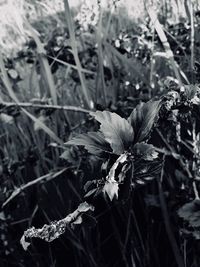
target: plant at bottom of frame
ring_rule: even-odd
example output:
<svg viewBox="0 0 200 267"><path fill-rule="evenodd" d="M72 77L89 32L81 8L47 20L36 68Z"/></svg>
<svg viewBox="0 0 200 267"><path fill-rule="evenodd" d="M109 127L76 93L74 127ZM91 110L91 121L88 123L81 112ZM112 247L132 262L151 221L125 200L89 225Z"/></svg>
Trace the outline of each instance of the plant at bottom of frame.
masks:
<svg viewBox="0 0 200 267"><path fill-rule="evenodd" d="M44 225L40 230L33 227L25 231L21 241L25 250L30 245L30 239L34 237L43 239L50 242L57 238L64 233L67 225L73 225L82 223L83 219L83 214L94 211L93 199L98 197L100 193L111 200L118 199L120 193L122 199L127 199L132 189L139 185L144 185L149 181L153 180L160 173L162 165L162 159L153 145L148 143L149 138L153 127L157 120L159 111L161 106L161 100L158 101L150 101L146 103L141 103L135 108L127 119L122 118L118 114L107 111L98 111L89 113L100 123L100 129L96 132L89 132L85 134L81 134L66 143L66 145L70 145L83 146L88 152L96 157L100 157L103 161L102 168L102 178L87 181L84 187L86 193L84 197L86 201L80 204L76 210L60 221L53 222L49 225Z"/></svg>

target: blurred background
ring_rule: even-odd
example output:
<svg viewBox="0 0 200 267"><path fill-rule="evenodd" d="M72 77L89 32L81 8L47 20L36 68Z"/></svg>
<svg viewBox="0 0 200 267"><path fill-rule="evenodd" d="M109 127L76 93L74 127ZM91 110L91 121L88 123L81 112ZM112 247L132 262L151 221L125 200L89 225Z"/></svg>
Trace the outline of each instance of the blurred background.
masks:
<svg viewBox="0 0 200 267"><path fill-rule="evenodd" d="M100 173L99 163L83 149L65 147L64 143L79 133L85 133L98 127L88 114L88 110L110 110L126 118L138 103L161 97L170 90L179 85L200 84L200 0L148 0L104 0L100 1L92 0L0 0L0 131L0 222L0 267L28 266L49 267L116 266L121 267L126 266L149 267L177 266L164 226L162 215L155 198L144 198L148 194L152 196L158 194L154 186L136 192L133 199L136 204L134 210L131 206L111 207L102 200L97 203L96 217L99 222L93 227L79 227L74 231L70 229L59 239L49 244L39 240L34 240L29 250L24 252L20 244L20 239L26 229L32 225L40 227L44 224L62 218L74 210L83 199L85 182L94 178ZM172 182L168 186L175 192L169 204L173 211L169 214L178 243L185 256L185 267L199 266L199 241L192 240L189 244L178 235L179 229L175 227L178 221L174 211L183 195L176 194L180 188L176 188L174 180L175 174L169 172ZM127 219L130 214L133 226L127 226ZM159 24L154 23L158 17ZM56 175L64 169L63 174ZM179 174L177 181L181 179Z"/></svg>

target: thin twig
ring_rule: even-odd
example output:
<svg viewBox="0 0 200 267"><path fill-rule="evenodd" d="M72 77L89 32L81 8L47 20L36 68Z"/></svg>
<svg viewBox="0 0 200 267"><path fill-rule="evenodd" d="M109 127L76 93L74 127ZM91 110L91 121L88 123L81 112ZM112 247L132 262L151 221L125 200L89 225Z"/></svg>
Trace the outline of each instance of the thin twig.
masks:
<svg viewBox="0 0 200 267"><path fill-rule="evenodd" d="M87 113L91 112L91 110L89 110L82 108L74 106L68 106L54 105L40 104L36 104L28 102L24 103L25 102L12 103L14 102L3 102L1 103L0 103L3 107L4 108L15 107L32 108L49 109L58 110L62 110L78 112Z"/></svg>
<svg viewBox="0 0 200 267"><path fill-rule="evenodd" d="M195 197L195 199L199 199L198 200L200 199L199 195L195 181L194 180L192 184Z"/></svg>
<svg viewBox="0 0 200 267"><path fill-rule="evenodd" d="M15 189L12 193L10 197L3 203L2 208L4 207L12 200L26 189L41 182L48 181L50 181L60 175L68 169L66 168L65 168L61 170L53 173L49 173L40 177L25 184L20 186L20 187Z"/></svg>
<svg viewBox="0 0 200 267"><path fill-rule="evenodd" d="M63 65L74 69L78 71L78 70L77 66L64 61L59 59L58 58L47 55L45 56L54 60L54 61L59 63ZM96 75L96 72L88 70L84 68L81 68L81 70L82 72L87 74Z"/></svg>
<svg viewBox="0 0 200 267"><path fill-rule="evenodd" d="M0 51L0 69L2 76L2 80L9 95L12 100L18 105L19 101L19 100L14 91L10 82L8 75L6 71L5 65L3 59L2 53ZM61 145L64 145L63 141L48 127L40 120L34 116L29 112L22 107L19 106L21 109L33 122L38 124L51 138Z"/></svg>

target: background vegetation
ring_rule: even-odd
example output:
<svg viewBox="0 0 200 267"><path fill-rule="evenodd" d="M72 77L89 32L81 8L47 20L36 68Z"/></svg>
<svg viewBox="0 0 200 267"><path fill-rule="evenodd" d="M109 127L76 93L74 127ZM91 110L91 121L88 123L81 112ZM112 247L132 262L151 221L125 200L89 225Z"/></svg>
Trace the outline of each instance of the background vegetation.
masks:
<svg viewBox="0 0 200 267"><path fill-rule="evenodd" d="M200 44L200 14L198 1L137 1L131 6L129 1L84 1L71 8L71 1L27 1L7 1L1 3L0 68L1 72L0 87L0 204L0 266L108 266L126 266L149 267L171 266L198 267L200 263L199 232L200 223L199 202L199 118ZM118 199L116 191L106 194L101 191L96 197L96 189L84 198L93 182L107 176L120 155L118 148L112 153L111 148L100 155L92 153L87 137L78 140L73 138L85 133L99 130L99 125L91 115L91 111L111 111L126 119L137 105L134 128L138 135L142 120L146 118L147 125L143 125L143 131L148 133L148 138L141 139L144 146L130 150L134 157L141 157L141 161L130 168L124 168L118 163L116 170L118 176L124 174L124 181L129 181L119 191ZM84 223L67 227L66 231L62 236L50 243L37 239L32 239L27 251L23 251L20 240L25 230L33 225L39 227L64 217L75 210L85 199L96 208L82 219ZM118 118L111 120L111 126L117 122Z"/></svg>

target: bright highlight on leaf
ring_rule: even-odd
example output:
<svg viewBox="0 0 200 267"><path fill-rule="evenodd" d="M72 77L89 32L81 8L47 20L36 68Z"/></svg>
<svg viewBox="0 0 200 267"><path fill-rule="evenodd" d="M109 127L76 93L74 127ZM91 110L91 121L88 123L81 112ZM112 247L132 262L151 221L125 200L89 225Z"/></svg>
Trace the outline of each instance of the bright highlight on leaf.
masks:
<svg viewBox="0 0 200 267"><path fill-rule="evenodd" d="M106 181L105 186L104 184L103 190L102 190L104 194L107 194L111 201L112 201L114 197L118 198L118 194L119 186L117 182L112 182Z"/></svg>
<svg viewBox="0 0 200 267"><path fill-rule="evenodd" d="M112 201L114 197L118 198L118 194L119 186L118 182L115 179L115 172L119 164L125 163L127 160L127 153L125 153L121 155L120 156L113 165L109 172L108 176L106 177L106 181L102 191L103 193L108 195L111 201Z"/></svg>
<svg viewBox="0 0 200 267"><path fill-rule="evenodd" d="M101 124L100 129L100 130L103 134L107 142L109 142L111 147L112 147L114 153L118 155L122 154L125 151L130 147L133 141L134 137L134 132L132 127L128 122L127 120L114 113L107 111L99 111L95 112L91 112L90 114Z"/></svg>

